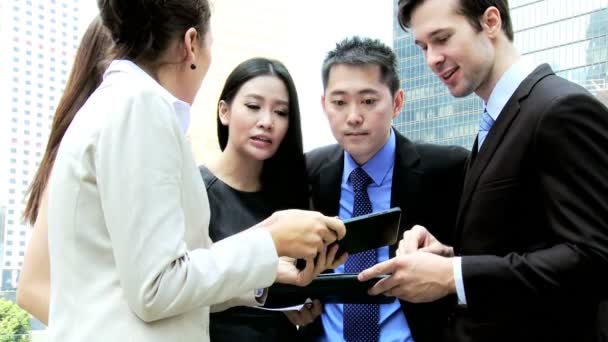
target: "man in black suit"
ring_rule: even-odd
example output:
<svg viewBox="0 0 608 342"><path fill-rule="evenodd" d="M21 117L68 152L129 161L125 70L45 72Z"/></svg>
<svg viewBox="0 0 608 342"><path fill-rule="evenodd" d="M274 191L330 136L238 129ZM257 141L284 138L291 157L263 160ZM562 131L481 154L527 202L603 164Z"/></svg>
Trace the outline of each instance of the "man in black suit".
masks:
<svg viewBox="0 0 608 342"><path fill-rule="evenodd" d="M405 93L400 89L395 56L391 48L377 40L355 37L339 42L325 59L322 72L324 91L322 104L333 133L339 144L319 148L306 154L314 209L328 215L338 215L342 218L349 218L357 213L357 196L352 174L357 169L363 170L369 177L369 184L364 192L371 205L370 211L376 211L399 206L403 214L399 234L417 224L426 226L439 236L446 236L454 224L458 199L461 193L464 168L468 152L462 148L413 143L392 128L392 120L401 112ZM441 315L440 305L410 305L396 300L390 304L381 304L375 316L368 316L362 306L352 307L340 304L326 304L321 318L306 329L309 336L322 341L363 340L392 341L436 341L436 323L446 317ZM376 249L373 263L394 257L397 245ZM346 263L334 271L341 273L349 269L349 261L355 260L359 255L350 255ZM374 330L376 335L367 335L368 330Z"/></svg>
<svg viewBox="0 0 608 342"><path fill-rule="evenodd" d="M460 304L454 306L445 334L447 341L592 341L596 339L598 304L607 291L608 247L608 110L582 87L556 76L547 64L533 68L522 61L513 44L513 35L507 0L400 0L399 5L399 21L404 28L410 28L430 67L441 79L454 96L465 96L474 92L484 100L484 107L478 136L468 165L455 229L451 238L440 238L422 227L417 227L404 235L396 258L365 271L359 276L360 281L383 272L393 276L379 283L371 290L373 294L384 293L414 302L425 302L456 293Z"/></svg>

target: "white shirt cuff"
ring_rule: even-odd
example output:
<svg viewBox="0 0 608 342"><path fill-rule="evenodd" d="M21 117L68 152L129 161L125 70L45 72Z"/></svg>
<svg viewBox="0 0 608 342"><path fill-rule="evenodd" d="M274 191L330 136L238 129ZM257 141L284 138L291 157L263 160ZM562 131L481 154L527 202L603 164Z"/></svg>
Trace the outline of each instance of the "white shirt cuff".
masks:
<svg viewBox="0 0 608 342"><path fill-rule="evenodd" d="M456 286L456 290L458 299L458 305L467 305L465 291L462 274L461 257L452 257L453 263L453 268L454 278Z"/></svg>
<svg viewBox="0 0 608 342"><path fill-rule="evenodd" d="M268 292L267 288L258 288L254 289L254 295L255 299L258 303L262 305L264 304L267 297Z"/></svg>

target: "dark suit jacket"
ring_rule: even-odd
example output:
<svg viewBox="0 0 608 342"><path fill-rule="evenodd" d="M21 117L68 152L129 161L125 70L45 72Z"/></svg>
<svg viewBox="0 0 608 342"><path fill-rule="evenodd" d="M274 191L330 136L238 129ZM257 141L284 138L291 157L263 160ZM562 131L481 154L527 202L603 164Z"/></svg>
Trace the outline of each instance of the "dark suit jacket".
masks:
<svg viewBox="0 0 608 342"><path fill-rule="evenodd" d="M460 147L419 144L413 143L396 131L396 150L391 197L391 207L400 207L403 212L399 236L406 230L417 224L425 226L440 238L447 238L452 231L462 187L464 169L468 151ZM330 145L307 153L307 165L314 209L331 216L338 215L344 159L344 150L338 145ZM423 304L413 304L402 302L403 309L416 342L436 342L442 332L437 325L446 323L445 303ZM307 336L320 334L321 320L317 319L316 324L307 329ZM397 244L389 247L390 258L395 255Z"/></svg>
<svg viewBox="0 0 608 342"><path fill-rule="evenodd" d="M605 107L581 87L555 75L548 65L542 65L526 78L506 104L478 153L475 141L465 180L453 242L456 253L462 255L462 271L468 309L453 311L446 337L451 341L593 341L596 330L598 299L607 292L606 275L608 271L608 113Z"/></svg>

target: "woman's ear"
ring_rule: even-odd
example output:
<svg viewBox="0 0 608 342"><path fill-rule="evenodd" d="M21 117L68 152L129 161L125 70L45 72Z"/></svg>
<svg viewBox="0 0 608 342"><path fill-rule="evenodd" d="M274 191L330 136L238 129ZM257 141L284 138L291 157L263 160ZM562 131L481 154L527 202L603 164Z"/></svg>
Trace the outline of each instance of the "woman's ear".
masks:
<svg viewBox="0 0 608 342"><path fill-rule="evenodd" d="M184 52L185 50L184 62L189 66L194 64L196 59L196 54L200 52L201 48L200 41L197 30L191 26L186 32L183 39Z"/></svg>
<svg viewBox="0 0 608 342"><path fill-rule="evenodd" d="M220 122L225 126L228 126L230 121L230 109L228 104L223 100L221 100L218 105L219 109L218 111L219 115Z"/></svg>

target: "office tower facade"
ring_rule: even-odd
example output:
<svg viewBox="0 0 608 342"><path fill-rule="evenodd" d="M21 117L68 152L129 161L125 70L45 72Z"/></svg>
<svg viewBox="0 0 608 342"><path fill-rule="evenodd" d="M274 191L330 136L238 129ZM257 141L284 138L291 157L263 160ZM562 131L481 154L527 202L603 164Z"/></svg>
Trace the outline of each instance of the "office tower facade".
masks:
<svg viewBox="0 0 608 342"><path fill-rule="evenodd" d="M591 92L596 94L606 89L608 66L608 0L585 0L581 1L561 0L509 0L515 37L514 43L525 60L534 65L548 62L558 75L584 86ZM444 144L453 144L471 148L477 133L482 110L482 101L474 94L464 98L453 98L443 84L430 70L412 36L401 29L397 20L397 1L394 5L393 28L394 48L399 60L401 81L401 86L406 90L406 101L403 112L394 122L395 128L413 140Z"/></svg>
<svg viewBox="0 0 608 342"><path fill-rule="evenodd" d="M0 146L4 150L0 154L2 166L5 170L0 181L4 183L0 189L4 191L3 197L6 202L6 209L4 225L4 244L2 259L2 290L9 290L15 288L31 228L21 218L24 208L24 196L35 173L45 148L55 108L67 79L79 38L80 24L79 0L3 0L1 15L0 40L4 50L0 57L0 70L3 80L0 90L0 124L4 141Z"/></svg>
<svg viewBox="0 0 608 342"><path fill-rule="evenodd" d="M4 234L5 214L6 210L5 206L0 204L0 264L3 260L4 246Z"/></svg>

